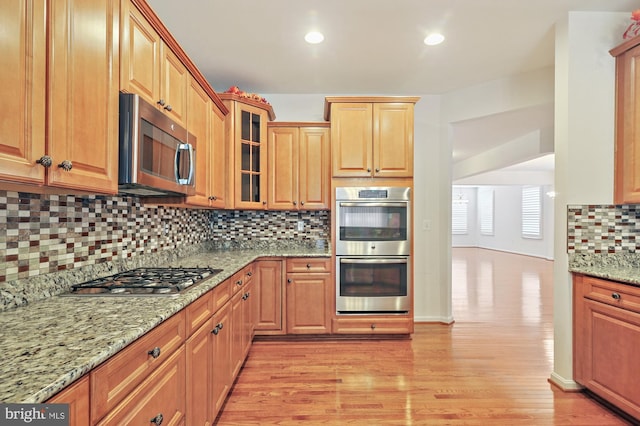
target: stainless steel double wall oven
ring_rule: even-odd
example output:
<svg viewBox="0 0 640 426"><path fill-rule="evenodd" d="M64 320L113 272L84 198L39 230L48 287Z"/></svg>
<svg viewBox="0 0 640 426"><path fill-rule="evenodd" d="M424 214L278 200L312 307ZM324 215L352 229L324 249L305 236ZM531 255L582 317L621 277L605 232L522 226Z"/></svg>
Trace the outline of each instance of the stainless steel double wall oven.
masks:
<svg viewBox="0 0 640 426"><path fill-rule="evenodd" d="M409 312L411 307L411 235L411 190L407 187L337 187L336 192L336 233L335 237L336 257L336 309L338 314L394 314L401 314Z"/></svg>

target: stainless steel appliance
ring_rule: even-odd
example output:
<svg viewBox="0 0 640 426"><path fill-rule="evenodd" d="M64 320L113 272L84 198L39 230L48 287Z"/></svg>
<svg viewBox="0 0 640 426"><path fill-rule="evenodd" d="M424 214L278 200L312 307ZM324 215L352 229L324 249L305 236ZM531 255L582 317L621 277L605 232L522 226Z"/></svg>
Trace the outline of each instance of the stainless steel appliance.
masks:
<svg viewBox="0 0 640 426"><path fill-rule="evenodd" d="M368 314L406 313L411 310L412 265L410 256L411 250L411 190L407 187L338 187L336 191L336 309L338 314Z"/></svg>
<svg viewBox="0 0 640 426"><path fill-rule="evenodd" d="M195 137L156 108L135 94L120 93L119 109L119 193L153 197L162 196L182 196L195 194Z"/></svg>
<svg viewBox="0 0 640 426"><path fill-rule="evenodd" d="M223 270L206 267L186 268L169 268L162 267L158 268L139 268L92 280L81 284L73 285L70 292L65 295L138 296L176 295L213 276Z"/></svg>

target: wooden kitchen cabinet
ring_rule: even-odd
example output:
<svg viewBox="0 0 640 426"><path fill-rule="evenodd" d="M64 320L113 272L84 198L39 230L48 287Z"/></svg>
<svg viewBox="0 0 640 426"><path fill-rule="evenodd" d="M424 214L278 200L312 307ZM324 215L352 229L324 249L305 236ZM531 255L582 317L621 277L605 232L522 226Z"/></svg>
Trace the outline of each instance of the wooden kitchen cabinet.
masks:
<svg viewBox="0 0 640 426"><path fill-rule="evenodd" d="M45 186L80 192L113 194L117 192L118 128L119 0L102 1L91 0L81 2L59 1L29 1L3 6L3 31L15 30L3 45L2 71L10 80L3 83L2 93L9 104L4 113L9 115L2 122L0 146L0 179L14 183L35 185L43 190Z"/></svg>
<svg viewBox="0 0 640 426"><path fill-rule="evenodd" d="M275 118L272 107L268 104L244 98L234 94L223 93L219 95L230 113L225 117L225 137L227 141L228 157L230 163L228 179L230 193L227 207L239 209L267 209L267 122Z"/></svg>
<svg viewBox="0 0 640 426"><path fill-rule="evenodd" d="M185 311L183 310L170 318L130 345L91 372L91 411L92 425L97 422L135 391L142 382L146 380L151 373L160 367L169 356L182 348L185 337ZM182 383L184 386L184 367L183 365Z"/></svg>
<svg viewBox="0 0 640 426"><path fill-rule="evenodd" d="M136 388L114 409L102 420L97 425L106 426L161 424L171 426L184 424L186 411L185 360L185 348L182 346L167 358L140 386Z"/></svg>
<svg viewBox="0 0 640 426"><path fill-rule="evenodd" d="M4 82L0 86L0 96L3 100L5 119L0 120L0 177L1 181L21 182L42 185L45 181L45 168L35 161L45 154L46 68L46 9L44 0L30 0L19 2L4 2L0 16L0 28L11 37L4 37L0 50L0 70Z"/></svg>
<svg viewBox="0 0 640 426"><path fill-rule="evenodd" d="M139 94L151 104L156 106L178 123L186 127L187 94L189 83L189 71L169 46L165 42L147 18L150 13L141 11L132 1L123 1L120 28L120 51L121 59L120 72L121 76L120 89L127 92Z"/></svg>
<svg viewBox="0 0 640 426"><path fill-rule="evenodd" d="M203 90L195 79L189 78L189 83L187 97L187 109L188 113L187 126L189 143L193 145L195 152L195 159L196 163L195 168L195 194L186 198L186 204L209 207L210 185L209 175L211 160L211 127L210 123L211 115L211 102L207 93ZM195 136L195 141L191 137Z"/></svg>
<svg viewBox="0 0 640 426"><path fill-rule="evenodd" d="M213 360L211 385L212 407L214 408L213 419L217 416L223 405L226 397L230 390L233 383L231 356L232 339L231 314L231 303L226 303L221 309L217 311L213 318L213 326L218 329L218 333L213 333Z"/></svg>
<svg viewBox="0 0 640 426"><path fill-rule="evenodd" d="M257 306L256 310L255 329L257 335L284 334L282 305L283 297L283 261L270 259L268 260L259 260L256 262L256 273L254 291Z"/></svg>
<svg viewBox="0 0 640 426"><path fill-rule="evenodd" d="M414 107L419 97L326 97L325 102L325 119L331 122L332 170L332 177L348 177L352 178L381 177L388 178L413 177Z"/></svg>
<svg viewBox="0 0 640 426"><path fill-rule="evenodd" d="M273 210L324 210L329 209L330 203L330 123L311 123L269 122L268 127L268 209Z"/></svg>
<svg viewBox="0 0 640 426"><path fill-rule="evenodd" d="M209 203L209 207L214 208L223 209L227 207L227 199L228 195L227 182L228 166L227 145L224 133L224 115L213 102L210 113L211 135L212 139L209 146L210 152L208 165L209 187L209 194L208 199Z"/></svg>
<svg viewBox="0 0 640 426"><path fill-rule="evenodd" d="M627 204L640 203L640 171L638 167L640 160L640 36L626 41L609 52L616 58L616 105L615 118L616 122L615 131L614 198L614 204Z"/></svg>
<svg viewBox="0 0 640 426"><path fill-rule="evenodd" d="M186 359L186 411L188 424L211 425L215 419L213 389L213 369L216 339L213 330L218 330L211 315L193 335L188 338L185 344Z"/></svg>
<svg viewBox="0 0 640 426"><path fill-rule="evenodd" d="M333 281L331 277L331 263L330 258L287 258L286 263L286 330L287 334L331 334L331 323L333 308Z"/></svg>
<svg viewBox="0 0 640 426"><path fill-rule="evenodd" d="M392 316L379 315L353 316L344 315L335 317L332 322L332 332L336 334L346 334L369 335L385 334L402 335L413 333L414 329L413 319L407 315L396 315Z"/></svg>
<svg viewBox="0 0 640 426"><path fill-rule="evenodd" d="M640 288L634 286L582 275L574 274L574 304L573 308L574 328L574 379L589 390L636 418L640 418L640 372L637 367L637 355L640 348Z"/></svg>
<svg viewBox="0 0 640 426"><path fill-rule="evenodd" d="M85 376L70 386L66 388L48 400L47 403L58 404L60 403L69 404L69 413L68 426L85 426L90 424L90 397L89 376Z"/></svg>

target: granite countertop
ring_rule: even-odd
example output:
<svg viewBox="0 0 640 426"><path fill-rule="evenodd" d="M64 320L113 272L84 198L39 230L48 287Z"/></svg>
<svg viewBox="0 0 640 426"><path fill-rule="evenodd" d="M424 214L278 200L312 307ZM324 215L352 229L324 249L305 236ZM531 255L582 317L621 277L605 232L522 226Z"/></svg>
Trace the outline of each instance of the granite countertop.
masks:
<svg viewBox="0 0 640 426"><path fill-rule="evenodd" d="M125 296L117 297L63 296L57 295L19 307L0 312L0 354L0 402L27 403L43 402L100 364L254 260L260 257L319 257L330 256L326 251L309 248L261 248L257 250L209 250L176 259L166 266L200 267L209 266L223 271L177 296Z"/></svg>
<svg viewBox="0 0 640 426"><path fill-rule="evenodd" d="M578 273L619 282L637 286L640 286L640 259L636 253L627 253L625 254L573 254L569 256L569 271L573 273Z"/></svg>

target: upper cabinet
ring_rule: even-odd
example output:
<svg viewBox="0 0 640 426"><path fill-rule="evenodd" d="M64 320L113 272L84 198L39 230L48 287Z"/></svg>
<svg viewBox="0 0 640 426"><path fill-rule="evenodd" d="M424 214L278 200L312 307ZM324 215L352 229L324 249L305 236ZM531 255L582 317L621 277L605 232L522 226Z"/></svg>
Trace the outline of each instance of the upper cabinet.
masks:
<svg viewBox="0 0 640 426"><path fill-rule="evenodd" d="M4 79L0 93L9 104L0 126L0 179L14 183L53 187L65 190L113 194L117 192L119 21L119 0L91 0L82 2L56 1L49 2L39 1L8 2L1 7L0 22L5 33L12 34L3 45L0 65Z"/></svg>
<svg viewBox="0 0 640 426"><path fill-rule="evenodd" d="M165 43L149 21L135 5L128 1L124 1L121 16L121 66L120 70L121 76L120 88L124 91L138 94L170 116L175 121L186 127L186 118L187 96L189 81L189 73L179 58Z"/></svg>
<svg viewBox="0 0 640 426"><path fill-rule="evenodd" d="M416 97L327 97L325 101L325 119L331 121L332 177L413 177L414 104L420 99Z"/></svg>
<svg viewBox="0 0 640 426"><path fill-rule="evenodd" d="M640 36L626 41L609 52L616 58L616 116L615 141L614 204L625 204L640 203L640 141Z"/></svg>
<svg viewBox="0 0 640 426"><path fill-rule="evenodd" d="M329 209L330 203L330 134L329 123L308 123L270 122L268 126L268 209L299 210L324 210Z"/></svg>
<svg viewBox="0 0 640 426"><path fill-rule="evenodd" d="M234 94L224 93L220 95L230 113L225 119L225 136L227 141L229 164L229 187L230 199L227 204L227 208L246 209L267 209L267 122L276 118L269 104L244 98Z"/></svg>

